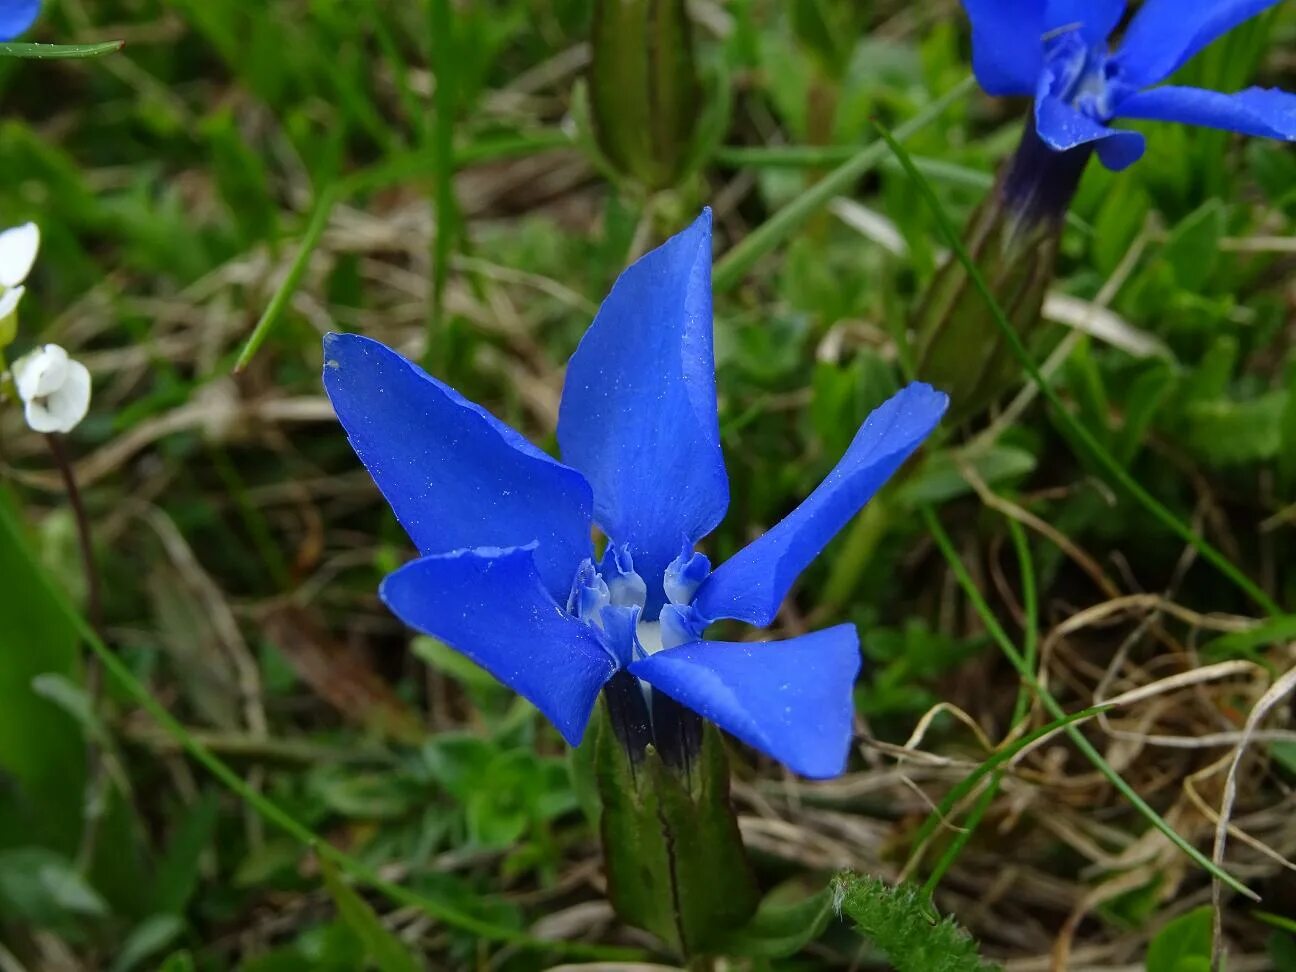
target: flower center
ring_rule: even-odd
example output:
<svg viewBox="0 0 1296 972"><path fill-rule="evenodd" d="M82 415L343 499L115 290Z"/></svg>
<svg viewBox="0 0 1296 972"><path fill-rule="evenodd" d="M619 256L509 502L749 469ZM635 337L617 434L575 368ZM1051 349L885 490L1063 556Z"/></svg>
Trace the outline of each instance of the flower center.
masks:
<svg viewBox="0 0 1296 972"><path fill-rule="evenodd" d="M691 608L692 598L710 571L709 560L686 545L662 575L659 589L667 601L656 619L644 618L644 611L648 598L648 584L635 569L628 545L610 545L599 565L588 559L579 566L566 607L569 612L602 632L605 647L621 667L633 660L698 639L706 623Z"/></svg>
<svg viewBox="0 0 1296 972"><path fill-rule="evenodd" d="M1115 64L1111 61L1105 45L1088 46L1077 31L1065 31L1048 40L1045 54L1048 78L1048 94L1065 102L1092 119L1104 123L1110 121L1114 115L1112 108L1114 91L1120 84Z"/></svg>

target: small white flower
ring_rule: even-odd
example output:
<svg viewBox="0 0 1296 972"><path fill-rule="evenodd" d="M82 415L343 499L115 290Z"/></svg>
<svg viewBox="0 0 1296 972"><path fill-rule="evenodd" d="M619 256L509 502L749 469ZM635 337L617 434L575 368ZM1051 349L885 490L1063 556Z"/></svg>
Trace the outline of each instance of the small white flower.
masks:
<svg viewBox="0 0 1296 972"><path fill-rule="evenodd" d="M34 263L40 245L40 232L35 223L29 223L0 232L0 288L15 288L24 282Z"/></svg>
<svg viewBox="0 0 1296 972"><path fill-rule="evenodd" d="M6 320L16 309L25 291L22 285L32 268L39 248L40 234L36 224L29 222L20 226L0 232L0 323Z"/></svg>
<svg viewBox="0 0 1296 972"><path fill-rule="evenodd" d="M71 431L87 414L91 393L91 377L85 366L69 356L65 349L55 344L47 344L38 347L13 364L13 377L16 390L24 404L26 421L33 430L44 433Z"/></svg>
<svg viewBox="0 0 1296 972"><path fill-rule="evenodd" d="M25 291L24 286L17 286L5 289L0 289L0 321L4 321L17 307L19 302Z"/></svg>

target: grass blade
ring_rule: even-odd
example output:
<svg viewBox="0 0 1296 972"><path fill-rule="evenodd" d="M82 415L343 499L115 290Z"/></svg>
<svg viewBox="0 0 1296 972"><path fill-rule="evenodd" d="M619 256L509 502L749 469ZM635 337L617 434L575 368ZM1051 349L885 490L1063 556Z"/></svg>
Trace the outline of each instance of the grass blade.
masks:
<svg viewBox="0 0 1296 972"><path fill-rule="evenodd" d="M0 524L26 556L31 574L43 586L92 652L130 698L154 719L192 758L267 821L350 876L353 880L379 891L394 902L419 909L437 921L487 940L520 947L601 959L631 961L645 957L638 949L541 939L482 920L435 899L429 898L382 878L374 869L324 840L272 800L247 784L237 772L199 741L167 711L103 641L32 554L15 515L6 504L0 503Z"/></svg>
<svg viewBox="0 0 1296 972"><path fill-rule="evenodd" d="M878 140L863 148L768 219L727 252L713 267L713 290L718 293L732 289L758 259L772 251L794 233L835 196L846 190L858 179L886 160L888 156L887 143ZM915 134L939 117L946 109L969 93L975 87L975 80L969 76L896 129L896 137L903 139Z"/></svg>
<svg viewBox="0 0 1296 972"><path fill-rule="evenodd" d="M951 539L930 507L923 507L924 520L964 591L988 631L1024 681L1031 686L1044 707L1055 719L1065 720L1067 715L1060 704L1038 680L1000 624L959 557ZM1213 862L1178 833L1125 781L1088 740L1073 724L1067 724L1065 731L1080 751L1111 784L1159 831L1194 862L1231 888L1253 900L1260 900L1256 894Z"/></svg>
<svg viewBox="0 0 1296 972"><path fill-rule="evenodd" d="M926 202L957 258L964 266L975 286L985 300L993 318L1015 356L1054 411L1057 418L1119 485L1156 519L1190 545L1269 615L1277 616L1283 613L1276 603L1225 556L1141 486L1120 463L1066 407L1040 371L1001 308L930 185L901 145L897 137L879 124L875 123L885 143L899 160Z"/></svg>
<svg viewBox="0 0 1296 972"><path fill-rule="evenodd" d="M267 337L293 296L308 266L312 255L327 225L333 208L339 197L336 183L322 191L317 199L308 224L293 261L283 281L270 300L236 360L233 370L236 374L245 368Z"/></svg>
<svg viewBox="0 0 1296 972"><path fill-rule="evenodd" d="M0 43L0 56L8 56L25 59L74 59L95 57L120 51L126 42L118 40L98 43L65 45L19 42Z"/></svg>

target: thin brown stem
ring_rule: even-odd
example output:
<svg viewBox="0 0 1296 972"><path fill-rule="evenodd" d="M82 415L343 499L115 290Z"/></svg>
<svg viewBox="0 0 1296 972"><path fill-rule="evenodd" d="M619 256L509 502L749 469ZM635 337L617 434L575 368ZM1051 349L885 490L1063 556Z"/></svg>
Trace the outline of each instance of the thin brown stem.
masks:
<svg viewBox="0 0 1296 972"><path fill-rule="evenodd" d="M93 541L89 520L76 479L75 471L60 434L46 434L46 441L63 480L68 500L75 518L79 549L86 586L88 617L93 630L102 638L103 622L100 580L94 556ZM93 738L86 736L86 778L83 831L77 858L82 869L92 866L95 854L102 801L108 778L105 762ZM95 655L91 654L85 659L84 690L92 710L97 707L102 681L102 669Z"/></svg>

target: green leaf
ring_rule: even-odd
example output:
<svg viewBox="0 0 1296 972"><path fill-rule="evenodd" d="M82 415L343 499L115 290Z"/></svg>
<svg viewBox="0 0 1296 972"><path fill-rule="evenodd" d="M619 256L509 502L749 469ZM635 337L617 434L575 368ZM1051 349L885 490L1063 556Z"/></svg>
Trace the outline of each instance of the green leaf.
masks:
<svg viewBox="0 0 1296 972"><path fill-rule="evenodd" d="M927 504L941 504L971 492L972 488L962 473L959 460L967 463L989 487L1024 476L1034 470L1037 461L1035 456L1027 450L1007 445L995 444L988 447L960 455L944 451L931 454L897 492L897 503L910 509Z"/></svg>
<svg viewBox="0 0 1296 972"><path fill-rule="evenodd" d="M749 923L725 937L717 945L716 950L724 955L760 958L779 958L794 955L821 935L835 912L833 887L829 886L817 893L791 901L777 888L763 899L757 912Z"/></svg>
<svg viewBox="0 0 1296 972"><path fill-rule="evenodd" d="M1249 401L1231 401L1226 399L1204 402L1193 402L1183 415L1187 442L1203 459L1216 466L1229 466L1270 460L1279 455L1283 435L1282 430L1289 392L1284 390L1271 392Z"/></svg>
<svg viewBox="0 0 1296 972"><path fill-rule="evenodd" d="M116 52L122 49L125 42L120 40L92 44L62 45L16 42L0 43L0 56L8 56L29 59L61 59L94 57Z"/></svg>
<svg viewBox="0 0 1296 972"><path fill-rule="evenodd" d="M1185 914L1166 925L1150 943L1146 959L1146 972L1209 972L1213 937L1213 911L1209 905L1204 905Z"/></svg>
<svg viewBox="0 0 1296 972"><path fill-rule="evenodd" d="M343 880L336 866L325 857L319 857L319 862L327 890L337 906L340 917L362 942L366 952L381 972L421 972L422 964L396 935L383 925L377 915L365 900Z"/></svg>
<svg viewBox="0 0 1296 972"><path fill-rule="evenodd" d="M42 848L26 847L0 852L0 914L40 926L56 925L70 921L82 922L85 918L105 916L109 909L99 894L91 887L68 859L62 855Z"/></svg>
<svg viewBox="0 0 1296 972"><path fill-rule="evenodd" d="M1296 937L1276 931L1268 940L1267 949L1274 966L1275 972L1296 972Z"/></svg>
<svg viewBox="0 0 1296 972"><path fill-rule="evenodd" d="M837 877L833 885L834 899L840 910L855 922L859 931L881 949L899 972L988 972L999 967L981 958L975 940L949 917L937 922L931 917L925 897L913 886L892 887L879 879L846 873Z"/></svg>
<svg viewBox="0 0 1296 972"><path fill-rule="evenodd" d="M1225 232L1224 206L1218 199L1211 199L1181 221L1169 235L1162 253L1163 258L1169 263L1180 286L1192 293L1198 293L1214 272L1220 253L1220 240Z"/></svg>
<svg viewBox="0 0 1296 972"><path fill-rule="evenodd" d="M157 912L182 914L198 886L200 857L211 847L217 822L219 803L215 793L207 793L185 810L174 831L158 868L153 887L152 903Z"/></svg>
<svg viewBox="0 0 1296 972"><path fill-rule="evenodd" d="M40 695L33 687L37 679L52 676L73 681L79 675L75 633L33 568L34 556L25 539L5 530L0 537L0 641L5 658L0 670L0 775L8 777L12 788L0 801L0 848L19 844L47 846L70 855L75 853L81 833L85 762L82 730L68 712ZM0 508L13 518L7 494L0 490Z"/></svg>
<svg viewBox="0 0 1296 972"><path fill-rule="evenodd" d="M111 972L130 972L135 969L145 960L173 943L184 929L184 921L177 914L163 914L152 915L133 929L122 945L111 967Z"/></svg>
<svg viewBox="0 0 1296 972"><path fill-rule="evenodd" d="M158 968L156 972L195 972L196 967L191 953L186 950L170 953Z"/></svg>

